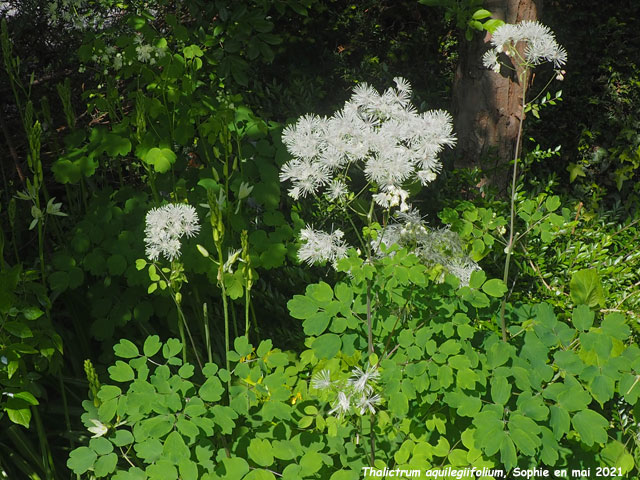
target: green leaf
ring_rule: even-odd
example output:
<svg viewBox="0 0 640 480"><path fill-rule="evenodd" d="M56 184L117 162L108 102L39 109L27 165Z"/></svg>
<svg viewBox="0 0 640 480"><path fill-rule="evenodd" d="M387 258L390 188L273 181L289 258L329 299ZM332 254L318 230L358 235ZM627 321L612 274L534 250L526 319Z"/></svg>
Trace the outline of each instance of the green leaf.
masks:
<svg viewBox="0 0 640 480"><path fill-rule="evenodd" d="M302 468L301 475L310 476L317 472L321 468L323 464L323 460L322 456L318 453L314 451L309 451L303 455L299 462L299 463Z"/></svg>
<svg viewBox="0 0 640 480"><path fill-rule="evenodd" d="M313 314L306 319L303 323L304 333L309 336L316 336L321 334L325 331L329 324L331 317L328 313L323 311L320 311Z"/></svg>
<svg viewBox="0 0 640 480"><path fill-rule="evenodd" d="M596 443L605 443L607 440L607 430L609 426L609 422L600 414L590 409L586 409L576 413L571 420L573 427L577 430L581 437L581 439L588 447Z"/></svg>
<svg viewBox="0 0 640 480"><path fill-rule="evenodd" d="M72 451L67 461L67 465L77 476L84 473L94 466L94 463L97 458L97 454L91 449L87 447L79 447Z"/></svg>
<svg viewBox="0 0 640 480"><path fill-rule="evenodd" d="M506 292L507 288L503 281L499 279L491 279L483 284L482 289L485 293L491 296L498 298L503 296Z"/></svg>
<svg viewBox="0 0 640 480"><path fill-rule="evenodd" d="M189 459L190 455L190 452L182 437L178 432L174 430L166 437L163 447L162 458L167 460L177 465L184 459Z"/></svg>
<svg viewBox="0 0 640 480"><path fill-rule="evenodd" d="M273 450L271 443L268 440L264 439L253 438L248 446L247 451L249 458L259 466L268 467L272 465L274 461Z"/></svg>
<svg viewBox="0 0 640 480"><path fill-rule="evenodd" d="M582 177L586 177L586 175L585 171L583 167L574 163L570 163L567 167L566 169L570 174L570 183L572 183L578 176Z"/></svg>
<svg viewBox="0 0 640 480"><path fill-rule="evenodd" d="M244 478L243 480L276 480L274 474L267 470L261 469L254 469L249 472Z"/></svg>
<svg viewBox="0 0 640 480"><path fill-rule="evenodd" d="M156 172L165 173L169 171L177 158L176 154L171 149L154 147L149 150L142 160L149 165L153 165Z"/></svg>
<svg viewBox="0 0 640 480"><path fill-rule="evenodd" d="M199 396L205 401L210 402L216 402L220 400L224 391L222 384L217 376L213 376L208 378L205 382L200 388L199 392Z"/></svg>
<svg viewBox="0 0 640 480"><path fill-rule="evenodd" d="M572 301L577 305L582 304L587 305L592 308L605 305L605 300L602 285L598 275L595 269L584 269L573 274L570 283L570 293Z"/></svg>
<svg viewBox="0 0 640 480"><path fill-rule="evenodd" d="M602 331L606 334L614 338L621 340L627 340L632 332L626 322L625 316L617 312L615 312L610 314L606 315L601 325Z"/></svg>
<svg viewBox="0 0 640 480"><path fill-rule="evenodd" d="M104 477L110 474L115 470L118 459L117 453L109 453L109 454L99 457L95 464L94 469L94 473L96 477Z"/></svg>
<svg viewBox="0 0 640 480"><path fill-rule="evenodd" d="M312 301L309 297L302 295L296 295L286 304L292 317L299 319L305 319L309 318L318 311L318 307L316 303Z"/></svg>
<svg viewBox="0 0 640 480"><path fill-rule="evenodd" d="M182 344L180 340L173 338L169 338L165 344L162 349L162 354L165 359L169 359L176 356L181 352L182 348Z"/></svg>
<svg viewBox="0 0 640 480"><path fill-rule="evenodd" d="M403 392L397 391L393 391L389 397L388 407L390 412L398 417L402 417L407 414L409 409L408 400L407 396Z"/></svg>
<svg viewBox="0 0 640 480"><path fill-rule="evenodd" d="M98 455L107 455L113 451L113 445L110 441L103 437L98 437L96 438L91 438L89 442L89 447L93 449Z"/></svg>
<svg viewBox="0 0 640 480"><path fill-rule="evenodd" d="M316 355L319 359L328 358L330 359L335 357L340 350L342 343L340 336L331 333L327 333L315 339L311 345Z"/></svg>
<svg viewBox="0 0 640 480"><path fill-rule="evenodd" d="M29 408L11 408L9 402L3 407L6 411L10 420L14 423L21 425L28 429L31 417L31 412Z"/></svg>
<svg viewBox="0 0 640 480"><path fill-rule="evenodd" d="M491 17L492 13L487 10L483 9L480 9L473 13L472 18L475 20L481 20L485 18Z"/></svg>
<svg viewBox="0 0 640 480"><path fill-rule="evenodd" d="M534 456L538 447L541 445L541 439L537 436L541 429L533 420L517 413L513 412L510 416L508 426L511 438L521 452L528 456Z"/></svg>
<svg viewBox="0 0 640 480"><path fill-rule="evenodd" d="M588 306L583 304L575 308L572 315L572 321L574 326L579 330L586 331L590 329L593 324L595 314Z"/></svg>
<svg viewBox="0 0 640 480"><path fill-rule="evenodd" d="M192 461L188 458L184 458L179 462L178 466L181 480L198 480L198 467L196 463Z"/></svg>
<svg viewBox="0 0 640 480"><path fill-rule="evenodd" d="M134 358L139 356L139 352L136 345L130 341L126 339L122 339L119 343L114 346L114 352L116 356L123 358Z"/></svg>
<svg viewBox="0 0 640 480"><path fill-rule="evenodd" d="M511 385L504 376L494 376L491 381L491 395L492 399L496 404L505 405L508 401L511 395Z"/></svg>
<svg viewBox="0 0 640 480"><path fill-rule="evenodd" d="M632 471L635 465L633 457L621 442L614 440L606 445L604 449L600 452L600 456L606 465L622 469L623 474Z"/></svg>
<svg viewBox="0 0 640 480"><path fill-rule="evenodd" d="M130 365L118 359L114 365L108 368L109 375L112 380L119 382L125 382L132 381L135 377L134 371Z"/></svg>
<svg viewBox="0 0 640 480"><path fill-rule="evenodd" d="M134 438L131 432L127 430L121 430L116 430L114 438L111 439L114 445L119 446L129 445L134 442Z"/></svg>
<svg viewBox="0 0 640 480"><path fill-rule="evenodd" d="M234 457L228 458L224 457L222 461L224 466L225 470L224 478L230 480L241 480L249 471L249 465L245 459L238 457Z"/></svg>
<svg viewBox="0 0 640 480"><path fill-rule="evenodd" d="M158 335L152 335L147 337L144 343L143 348L144 355L148 357L152 357L154 355L159 351L162 346Z"/></svg>

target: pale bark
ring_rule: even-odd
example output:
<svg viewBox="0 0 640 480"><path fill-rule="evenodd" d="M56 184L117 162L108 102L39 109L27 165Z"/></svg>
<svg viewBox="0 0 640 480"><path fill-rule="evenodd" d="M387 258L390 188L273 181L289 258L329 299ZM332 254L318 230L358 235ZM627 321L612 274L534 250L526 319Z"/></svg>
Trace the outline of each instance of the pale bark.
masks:
<svg viewBox="0 0 640 480"><path fill-rule="evenodd" d="M489 48L490 33L485 35L476 34L471 42L463 40L461 44L459 61L454 82L452 111L458 141L456 151L456 167L480 166L489 173L489 181L501 188L505 188L508 175L507 166L514 156L521 113L522 87L518 82L518 76L503 67L500 75L482 66L482 56ZM525 20L536 20L541 14L542 0L485 0L483 7L493 13L495 18L499 18L508 23L515 23Z"/></svg>

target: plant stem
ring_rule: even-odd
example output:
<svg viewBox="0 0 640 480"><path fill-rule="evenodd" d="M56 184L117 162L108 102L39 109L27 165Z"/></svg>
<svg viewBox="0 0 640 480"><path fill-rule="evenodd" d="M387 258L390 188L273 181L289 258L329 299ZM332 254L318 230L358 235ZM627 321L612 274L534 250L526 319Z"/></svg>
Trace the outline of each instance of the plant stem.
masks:
<svg viewBox="0 0 640 480"><path fill-rule="evenodd" d="M221 242L217 242L216 246L218 254L218 260L219 264L218 271L218 281L220 285L222 296L225 333L225 364L227 372L230 372L229 352L230 350L229 327L229 321L228 304L224 279L224 273L223 269L224 263ZM227 382L227 390L230 398L230 378Z"/></svg>
<svg viewBox="0 0 640 480"><path fill-rule="evenodd" d="M514 243L515 204L516 194L517 170L517 165L520 152L521 141L526 103L526 89L528 77L528 70L526 67L521 77L522 85L522 97L521 114L514 157L514 161L511 190L510 209L510 224L509 239L506 248L506 256L504 270L503 280L506 286L508 281L509 269ZM507 297L505 296L502 300L500 314L500 322L502 334L502 341L507 342L507 336L505 314Z"/></svg>

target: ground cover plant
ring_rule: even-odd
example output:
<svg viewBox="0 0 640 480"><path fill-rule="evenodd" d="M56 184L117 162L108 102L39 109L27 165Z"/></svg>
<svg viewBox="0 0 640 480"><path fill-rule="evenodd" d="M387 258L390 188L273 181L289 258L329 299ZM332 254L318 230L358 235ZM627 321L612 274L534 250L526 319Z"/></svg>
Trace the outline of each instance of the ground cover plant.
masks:
<svg viewBox="0 0 640 480"><path fill-rule="evenodd" d="M561 182L552 163L567 153L539 134L555 121L549 114L566 100L557 82L571 82L571 51L541 22L504 23L475 1L352 5L318 0L121 3L101 0L97 17L88 2L51 2L44 23L71 32L64 41L51 32L49 46L76 42L73 72L46 92L28 70L46 67L45 57L26 61L14 28L28 26L27 14L39 6L18 2L2 23L3 84L12 101L2 125L12 175L4 165L0 240L0 478L154 480L317 478L333 480L376 478L393 470L399 478L501 478L533 472L528 478L544 478L543 469L567 471L573 478L590 478L597 471L610 478L637 478L640 453L638 422L639 374L637 214L633 197L616 201L615 191L632 190L634 127L630 122L609 153L621 161L596 194L582 195L593 166L577 155ZM406 29L413 28L427 41L426 24L438 24L431 75L451 76L453 44L487 34L487 53L476 62L490 74L511 76L523 92L517 141L506 194L495 189L481 168L453 170L456 136L444 97L428 88L407 55L416 48ZM320 75L305 59L293 68L290 86L276 72L313 42L335 71ZM329 18L334 32L347 28L355 37L332 53L318 25ZM378 56L366 49L397 33L394 43ZM400 6L419 17L399 20ZM374 25L374 40L363 36Z"/></svg>

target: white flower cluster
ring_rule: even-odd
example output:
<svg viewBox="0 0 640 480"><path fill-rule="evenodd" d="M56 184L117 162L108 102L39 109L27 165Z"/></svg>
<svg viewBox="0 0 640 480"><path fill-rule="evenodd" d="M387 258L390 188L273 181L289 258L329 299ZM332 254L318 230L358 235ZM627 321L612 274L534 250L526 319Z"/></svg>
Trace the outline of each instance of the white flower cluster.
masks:
<svg viewBox="0 0 640 480"><path fill-rule="evenodd" d="M134 40L136 53L138 57L138 60L142 63L149 63L150 65L154 65L157 59L163 58L165 56L166 52L164 48L155 46L149 44L145 44L142 36L137 36ZM117 65L114 60L114 68L119 69ZM120 61L120 67L122 64Z"/></svg>
<svg viewBox="0 0 640 480"><path fill-rule="evenodd" d="M503 52L512 58L520 55L516 49L519 42L524 42L524 60L530 65L536 65L546 62L551 62L557 71L567 62L567 51L556 42L553 32L547 27L536 21L523 21L517 24L503 24L493 32L491 40L493 48L485 53L482 60L485 67L494 70L497 74L501 70L498 55Z"/></svg>
<svg viewBox="0 0 640 480"><path fill-rule="evenodd" d="M432 267L439 265L443 267L446 273L450 273L458 278L462 287L468 285L472 273L480 268L464 251L459 236L448 228L433 230L427 227L416 211L400 212L396 214L397 221L389 225L384 229L379 238L371 243L374 250L378 256L386 255L380 246L384 245L387 249L395 244L408 248L410 252L414 254L426 265Z"/></svg>
<svg viewBox="0 0 640 480"><path fill-rule="evenodd" d="M368 411L372 414L376 413L375 406L380 403L381 399L380 395L375 392L376 383L380 375L376 366L369 365L365 370L358 368L352 369L352 375L347 382L331 381L331 374L329 370L322 370L316 373L312 378L311 386L317 390L328 390L334 393L336 397L332 404L332 408L329 412L330 416L335 414L339 419L354 412L359 412L360 416L364 414Z"/></svg>
<svg viewBox="0 0 640 480"><path fill-rule="evenodd" d="M199 220L194 207L184 204L168 204L159 208L155 208L149 211L146 216L145 240L147 257L153 261L157 260L161 255L172 261L180 256L180 238L184 236L189 237L195 236L200 230Z"/></svg>
<svg viewBox="0 0 640 480"><path fill-rule="evenodd" d="M309 265L325 261L331 262L335 267L339 258L345 258L348 246L342 238L344 234L341 230L337 229L332 233L321 232L308 227L301 231L300 236L303 243L298 252L298 257L300 261L306 261Z"/></svg>
<svg viewBox="0 0 640 480"><path fill-rule="evenodd" d="M302 116L296 123L285 128L283 132L283 142L294 158L283 166L280 175L281 182L290 180L292 184L288 194L295 199L320 192L326 185L326 194L330 201L339 200L349 193L346 183L349 168L353 166L362 170L369 181L381 191L373 197L376 203L384 208L398 207L408 209L407 198L409 193L402 188L405 182L418 180L424 185L434 180L441 167L437 156L445 146L452 146L455 142L450 115L443 111L434 111L418 114L410 101L411 87L407 81L401 78L395 78L396 88L390 88L381 94L367 84L358 85L354 90L352 97L342 109L329 118L312 115Z"/></svg>

